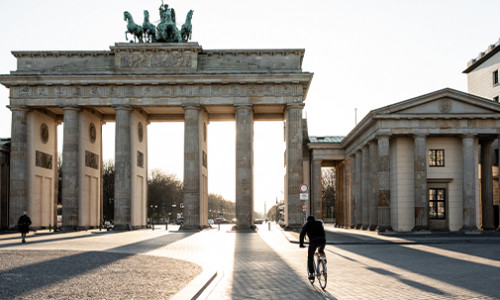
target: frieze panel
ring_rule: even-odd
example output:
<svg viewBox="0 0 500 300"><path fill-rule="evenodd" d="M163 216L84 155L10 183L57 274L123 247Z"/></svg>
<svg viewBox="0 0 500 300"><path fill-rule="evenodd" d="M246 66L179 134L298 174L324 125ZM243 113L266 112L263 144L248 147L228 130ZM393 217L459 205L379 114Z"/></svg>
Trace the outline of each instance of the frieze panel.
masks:
<svg viewBox="0 0 500 300"><path fill-rule="evenodd" d="M296 84L226 84L194 84L162 85L106 85L72 86L44 86L34 87L22 86L14 88L14 98L46 98L50 97L61 98L110 98L133 97L188 97L195 96L213 97L254 96L258 97L269 96L293 96L298 99L301 98L302 93L300 85Z"/></svg>
<svg viewBox="0 0 500 300"><path fill-rule="evenodd" d="M173 52L168 54L144 53L119 54L120 56L119 62L120 68L129 68L133 69L142 68L170 68L174 69L183 68L192 68L192 54L188 54L178 53Z"/></svg>
<svg viewBox="0 0 500 300"><path fill-rule="evenodd" d="M88 167L96 169L99 169L99 155L91 152L89 151L85 151L85 166Z"/></svg>
<svg viewBox="0 0 500 300"><path fill-rule="evenodd" d="M38 168L39 167L47 169L52 169L52 155L40 151L36 151L36 155L35 164Z"/></svg>

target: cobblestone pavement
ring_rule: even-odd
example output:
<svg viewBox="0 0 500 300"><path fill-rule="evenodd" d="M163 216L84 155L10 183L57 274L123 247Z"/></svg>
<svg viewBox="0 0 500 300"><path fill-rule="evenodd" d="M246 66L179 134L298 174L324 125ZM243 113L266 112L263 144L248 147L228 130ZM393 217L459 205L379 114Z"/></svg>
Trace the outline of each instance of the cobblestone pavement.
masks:
<svg viewBox="0 0 500 300"><path fill-rule="evenodd" d="M100 298L113 299L145 298L150 299L190 299L200 290L199 299L439 299L500 299L500 239L499 235L485 236L382 236L366 231L329 229L326 251L328 259L328 284L325 292L317 284L311 285L306 278L306 262L307 250L298 248L295 234L283 231L277 226L272 225L270 231L265 223L260 226L257 233L245 232L231 232L229 226L198 232L170 232L163 230L95 234L83 233L53 234L29 236L27 245L20 244L18 235L0 235L0 265L5 265L4 261L15 261L14 251L22 249L34 259L23 266L6 264L5 270L0 268L0 285L10 281L9 287L18 285L20 275L32 272L38 266L49 266L56 262L63 268L77 268L69 278L54 278L50 271L42 271L45 276L34 276L32 280L37 283L26 293L14 293L19 298L69 298L67 294L46 294L43 289L72 285L77 287L73 298L90 298L94 295ZM202 273L181 290L181 284L171 288L172 294L163 294L165 282L159 283L151 281L150 273L135 272L136 268L155 265L160 269L169 268L168 264L176 265L194 277L200 270L186 260L204 268ZM113 272L117 274L111 281L130 280L136 285L120 284L114 287L115 294L106 293L109 288L100 288L96 294L84 294L92 286L100 286L100 282ZM41 258L42 262L35 261L41 252L55 254L62 256ZM174 283L178 283L177 278L166 280Z"/></svg>

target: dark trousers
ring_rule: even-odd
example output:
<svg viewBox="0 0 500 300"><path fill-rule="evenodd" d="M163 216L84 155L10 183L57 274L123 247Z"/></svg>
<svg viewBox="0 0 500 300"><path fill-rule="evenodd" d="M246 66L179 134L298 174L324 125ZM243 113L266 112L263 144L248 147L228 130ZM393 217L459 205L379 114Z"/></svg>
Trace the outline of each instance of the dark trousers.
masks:
<svg viewBox="0 0 500 300"><path fill-rule="evenodd" d="M309 273L314 273L314 265L313 267L314 254L317 248L320 254L324 255L324 253L325 243L319 244L315 243L311 243L309 244L308 253L308 267Z"/></svg>

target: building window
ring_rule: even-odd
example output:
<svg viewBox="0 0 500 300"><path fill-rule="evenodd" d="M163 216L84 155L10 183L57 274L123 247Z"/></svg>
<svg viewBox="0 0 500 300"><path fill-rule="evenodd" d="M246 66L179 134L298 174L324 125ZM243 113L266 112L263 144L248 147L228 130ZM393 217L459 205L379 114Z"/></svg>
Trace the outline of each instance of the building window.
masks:
<svg viewBox="0 0 500 300"><path fill-rule="evenodd" d="M496 102L499 102L499 96L496 96L492 99Z"/></svg>
<svg viewBox="0 0 500 300"><path fill-rule="evenodd" d="M446 217L445 189L443 188L431 188L427 191L429 191L428 198L429 196L429 218L432 219L445 219Z"/></svg>
<svg viewBox="0 0 500 300"><path fill-rule="evenodd" d="M499 79L498 74L498 70L496 70L492 73L493 85L497 85L499 81L497 80Z"/></svg>
<svg viewBox="0 0 500 300"><path fill-rule="evenodd" d="M444 149L430 149L429 152L429 166L432 167L444 167L445 165L445 156Z"/></svg>

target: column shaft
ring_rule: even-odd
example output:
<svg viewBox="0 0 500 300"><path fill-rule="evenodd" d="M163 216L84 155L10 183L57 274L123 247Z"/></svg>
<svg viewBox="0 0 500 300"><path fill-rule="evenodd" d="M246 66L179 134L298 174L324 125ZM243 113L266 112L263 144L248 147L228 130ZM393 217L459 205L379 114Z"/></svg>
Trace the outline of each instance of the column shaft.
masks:
<svg viewBox="0 0 500 300"><path fill-rule="evenodd" d="M414 194L415 216L415 226L414 230L421 230L428 229L428 214L427 191L427 168L426 159L427 155L426 142L426 136L416 135L414 138Z"/></svg>
<svg viewBox="0 0 500 300"><path fill-rule="evenodd" d="M184 228L189 229L195 229L200 228L200 213L201 209L200 204L201 190L200 181L201 172L200 151L201 147L200 142L200 132L199 128L200 116L200 107L196 105L184 107L184 192L183 196L184 208Z"/></svg>
<svg viewBox="0 0 500 300"><path fill-rule="evenodd" d="M129 229L131 225L131 126L130 115L132 108L125 106L121 106L119 107L115 107L116 115L115 142L115 177L114 196L115 200L114 205L114 218L115 226L120 229Z"/></svg>
<svg viewBox="0 0 500 300"><path fill-rule="evenodd" d="M378 159L377 142L373 141L369 143L369 188L369 198L368 202L369 210L369 224L370 230L375 230L377 226L378 217L377 208L377 203L378 183L377 179L378 175L378 170L377 165Z"/></svg>
<svg viewBox="0 0 500 300"><path fill-rule="evenodd" d="M482 215L482 219L481 226L483 230L495 230L494 223L493 190L492 155L492 140L484 140L481 144L481 195Z"/></svg>
<svg viewBox="0 0 500 300"><path fill-rule="evenodd" d="M241 105L243 106L236 106L236 164L236 218L237 220L236 229L250 229L253 225L253 111L251 106Z"/></svg>
<svg viewBox="0 0 500 300"><path fill-rule="evenodd" d="M390 208L391 204L390 197L390 155L389 136L379 136L378 139L378 193L377 197L378 213L378 230L380 231L391 230L391 221Z"/></svg>
<svg viewBox="0 0 500 300"><path fill-rule="evenodd" d="M63 135L62 178L61 198L62 204L63 227L70 228L76 228L78 225L78 213L79 183L79 109L74 107L64 107L64 130Z"/></svg>
<svg viewBox="0 0 500 300"><path fill-rule="evenodd" d="M356 228L361 228L362 226L362 212L363 208L362 197L363 197L362 192L362 154L361 150L358 150L355 155L356 157L356 167L355 165L356 171L356 175L355 179L356 183L356 195L355 199L356 213Z"/></svg>
<svg viewBox="0 0 500 300"><path fill-rule="evenodd" d="M287 217L287 227L297 229L302 227L303 221L303 216L300 198L300 186L303 182L303 157L302 114L303 104L296 105L291 105L286 107L286 122L285 133L286 145L286 196L285 194L286 202L285 208Z"/></svg>
<svg viewBox="0 0 500 300"><path fill-rule="evenodd" d="M463 206L463 230L477 230L476 219L476 184L477 178L475 162L476 162L474 149L475 147L475 136L464 136L462 139L462 154L463 176L462 188Z"/></svg>
<svg viewBox="0 0 500 300"><path fill-rule="evenodd" d="M311 203L312 207L311 211L314 216L318 219L322 219L322 179L321 160L313 160L312 170L311 199Z"/></svg>
<svg viewBox="0 0 500 300"><path fill-rule="evenodd" d="M361 198L362 206L362 228L367 229L369 225L369 169L370 171L368 158L369 154L369 150L368 146L363 147L361 152L362 158L362 162L361 167L362 171L361 178L361 194L362 194Z"/></svg>
<svg viewBox="0 0 500 300"><path fill-rule="evenodd" d="M18 219L28 207L27 188L27 151L27 116L28 110L25 108L10 107L12 114L11 141L10 160L10 190L9 213L9 227L12 228L17 225Z"/></svg>
<svg viewBox="0 0 500 300"><path fill-rule="evenodd" d="M356 156L352 155L350 159L349 171L350 192L349 191L350 196L349 207L349 220L350 218L349 227L353 229L356 225L356 170Z"/></svg>

